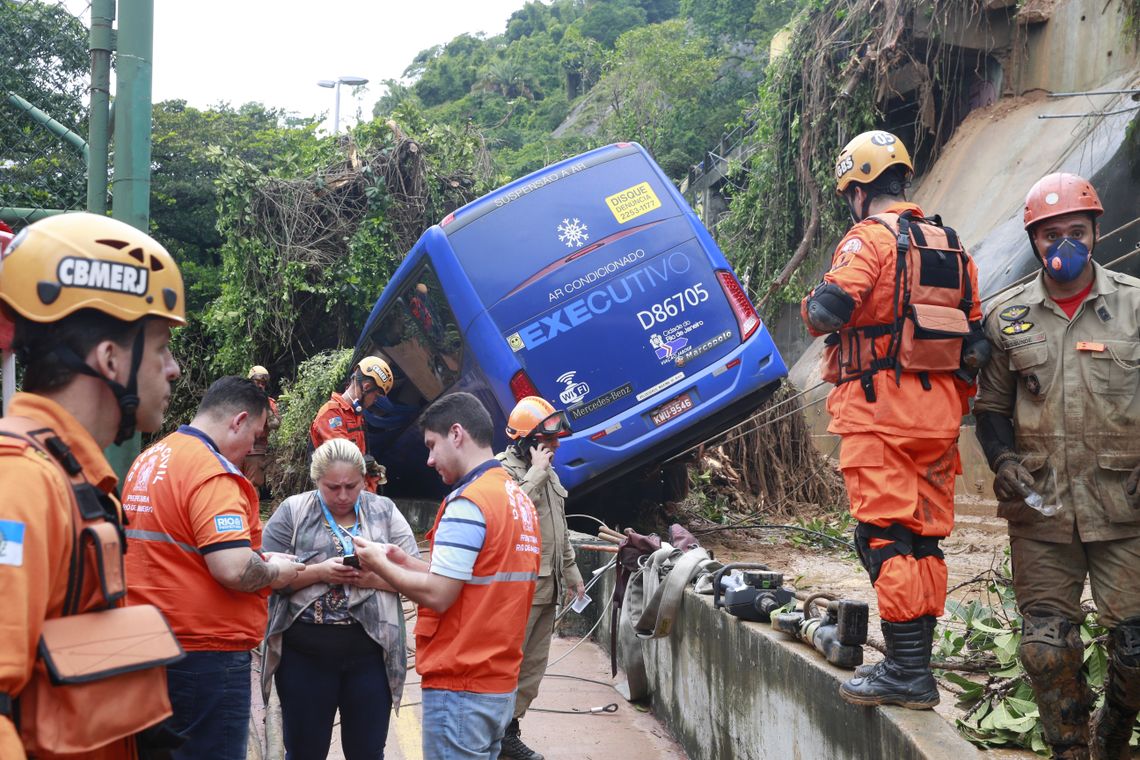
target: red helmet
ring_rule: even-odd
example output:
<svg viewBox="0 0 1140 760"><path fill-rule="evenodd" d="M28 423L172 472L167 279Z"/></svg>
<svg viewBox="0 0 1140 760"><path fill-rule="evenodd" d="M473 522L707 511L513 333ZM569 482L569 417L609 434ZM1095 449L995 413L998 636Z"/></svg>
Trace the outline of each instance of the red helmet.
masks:
<svg viewBox="0 0 1140 760"><path fill-rule="evenodd" d="M1099 217L1104 210L1096 191L1085 178L1069 173L1054 173L1041 178L1031 189L1026 197L1023 217L1024 227L1027 231L1032 226L1047 219L1075 212L1087 212Z"/></svg>
<svg viewBox="0 0 1140 760"><path fill-rule="evenodd" d="M535 396L529 396L519 400L509 417L506 432L511 439L516 440L532 435L559 437L569 436L572 431L565 412L555 410L553 406L543 398Z"/></svg>

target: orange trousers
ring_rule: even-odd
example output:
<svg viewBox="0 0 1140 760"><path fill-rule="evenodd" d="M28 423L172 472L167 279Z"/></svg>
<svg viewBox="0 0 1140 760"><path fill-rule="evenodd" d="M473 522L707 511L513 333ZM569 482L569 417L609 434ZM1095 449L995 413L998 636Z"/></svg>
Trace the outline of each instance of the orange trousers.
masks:
<svg viewBox="0 0 1140 760"><path fill-rule="evenodd" d="M914 438L869 432L843 435L840 464L850 500L850 512L857 521L881 528L900 526L919 536L946 537L952 529L954 517L954 476L961 471L956 438ZM944 560L934 555L917 559L911 554L900 554L886 559L872 582L877 593L880 618L890 622L904 622L926 615L940 616L943 612L947 585L947 573ZM880 549L894 543L889 538L870 538L870 549Z"/></svg>

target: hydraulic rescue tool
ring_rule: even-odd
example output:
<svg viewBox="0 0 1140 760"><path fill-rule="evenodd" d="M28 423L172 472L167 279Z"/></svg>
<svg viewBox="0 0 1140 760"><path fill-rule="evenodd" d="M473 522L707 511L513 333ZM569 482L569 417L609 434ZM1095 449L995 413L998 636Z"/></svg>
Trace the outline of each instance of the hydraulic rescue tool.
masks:
<svg viewBox="0 0 1140 760"><path fill-rule="evenodd" d="M775 630L799 639L819 651L829 663L842 668L852 669L863 663L863 646L867 639L869 610L867 603L848 599L829 601L823 616L806 617L803 611L779 613L772 617L771 622Z"/></svg>
<svg viewBox="0 0 1140 760"><path fill-rule="evenodd" d="M794 593L790 588L784 587L782 573L771 571L766 565L754 563L729 563L716 572L713 578L714 608L724 608L732 615L748 621L769 622L773 612L794 601ZM736 581L736 585L730 585L732 576L725 575L734 569L741 569L741 579Z"/></svg>

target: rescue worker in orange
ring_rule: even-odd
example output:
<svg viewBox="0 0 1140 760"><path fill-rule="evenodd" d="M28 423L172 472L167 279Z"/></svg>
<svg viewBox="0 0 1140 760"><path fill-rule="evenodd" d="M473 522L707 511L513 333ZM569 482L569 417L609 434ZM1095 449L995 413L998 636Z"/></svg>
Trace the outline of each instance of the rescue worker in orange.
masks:
<svg viewBox="0 0 1140 760"><path fill-rule="evenodd" d="M836 384L828 396L829 431L841 436L840 465L848 491L858 553L876 591L887 652L884 661L858 672L839 689L844 700L863 705L894 704L928 710L940 701L930 665L934 628L946 597L947 572L939 543L953 527L954 479L960 468L956 440L976 369L988 358L988 345L982 337L976 266L954 233L904 198L913 167L905 146L885 130L858 134L840 153L836 163L837 192L845 199L855 223L836 248L830 270L802 303L801 314L811 335L827 335L822 368L824 379Z"/></svg>
<svg viewBox="0 0 1140 760"><path fill-rule="evenodd" d="M99 588L104 577L98 572L87 572L77 593L69 593L69 566L73 559L92 566L93 549L84 550L74 544L79 514L75 494L84 488L98 508L95 519L123 527L122 513L115 495L117 479L102 450L140 432L157 432L180 370L169 350L171 327L185 323L183 282L170 253L149 236L121 222L89 213L53 216L28 226L17 235L0 264L0 308L15 324L14 348L24 369L23 392L16 394L0 427L0 584L4 591L5 612L0 617L0 758L25 758L25 752L54 757L57 746L40 734L25 704L19 733L12 716L37 682L41 695L46 687L45 664L36 655L45 621L108 607ZM147 728L148 722L106 737L99 704L82 706L90 720L63 726L72 740L94 744L84 751L69 750L68 758L112 760L140 757L135 732ZM169 715L163 672L158 668L152 702ZM27 436L12 432L22 422L35 431ZM130 705L108 705L120 715ZM105 552L123 550L117 542Z"/></svg>
<svg viewBox="0 0 1140 760"><path fill-rule="evenodd" d="M186 740L172 755L173 760L245 760L250 710L250 651L261 642L267 622L267 598L271 589L287 587L305 567L289 555L262 552L258 496L238 467L264 425L269 408L264 393L248 379L228 375L215 381L206 391L192 420L143 451L128 470L123 487L124 508L132 519L126 533L132 544L125 560L130 604L153 604L163 611L188 656L168 669L169 693L174 712L171 724Z"/></svg>
<svg viewBox="0 0 1140 760"><path fill-rule="evenodd" d="M1140 702L1140 529L1140 279L1102 268L1091 259L1099 234L1096 220L1104 211L1095 189L1081 176L1061 172L1044 177L1028 192L1022 218L1041 272L1031 281L994 297L984 325L994 351L994 361L982 371L975 408L978 438L994 473L999 516L1008 519L1015 598L1023 617L1019 655L1033 686L1045 737L1056 758L1069 760L1130 758L1129 745ZM1088 577L1099 620L1110 632L1104 703L1088 725L1094 695L1083 677L1084 648L1080 628L1086 616L1080 601Z"/></svg>
<svg viewBox="0 0 1140 760"><path fill-rule="evenodd" d="M365 482L366 490L376 494L386 480L384 470L367 451L367 425L363 412L372 406L382 394L386 396L393 387L394 377L388 363L376 356L368 356L361 360L354 368L348 384L343 394L333 393L329 401L320 408L310 428L310 441L314 450L327 440L334 438L344 438L352 441L365 456L367 471Z"/></svg>
<svg viewBox="0 0 1140 760"><path fill-rule="evenodd" d="M512 715L526 629L540 564L541 540L535 506L492 453L493 428L490 416L476 396L461 392L438 398L419 418L430 465L453 490L443 501L428 539L432 541L430 563L411 557L393 544L379 544L353 537L361 568L371 571L419 605L415 629L418 672L423 692L423 757L428 758L498 758L500 743Z"/></svg>
<svg viewBox="0 0 1140 760"><path fill-rule="evenodd" d="M280 416L276 399L268 396L270 378L269 371L261 365L253 365L246 376L267 395L269 406L269 412L264 430L255 440L242 465L242 471L264 499L268 495L265 488L265 473L269 434L280 426Z"/></svg>

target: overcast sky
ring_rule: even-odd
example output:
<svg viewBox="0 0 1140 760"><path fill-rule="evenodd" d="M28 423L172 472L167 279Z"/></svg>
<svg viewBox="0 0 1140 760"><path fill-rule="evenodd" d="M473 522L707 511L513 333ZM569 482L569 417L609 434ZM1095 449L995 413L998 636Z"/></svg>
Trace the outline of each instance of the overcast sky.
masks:
<svg viewBox="0 0 1140 760"><path fill-rule="evenodd" d="M523 6L526 0L414 0L410 2L372 0L155 0L153 101L179 98L202 109L224 101L235 107L253 100L304 116L326 114L330 126L335 91L318 87L316 81L349 75L369 78L367 89L354 99L351 87L341 87L341 124L354 122L358 110L367 118L374 102L384 93L383 79L398 79L419 50L447 42L463 32L493 35L503 32L510 14Z"/></svg>

